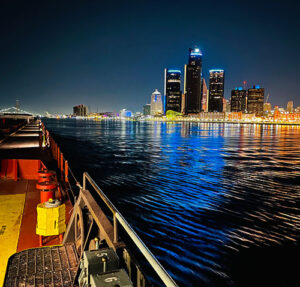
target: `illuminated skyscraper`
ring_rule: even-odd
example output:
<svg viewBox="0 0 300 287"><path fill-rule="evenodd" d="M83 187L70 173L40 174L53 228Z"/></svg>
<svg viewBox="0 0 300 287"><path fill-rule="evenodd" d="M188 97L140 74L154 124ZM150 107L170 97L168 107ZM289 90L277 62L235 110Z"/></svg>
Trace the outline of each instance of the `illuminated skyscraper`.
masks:
<svg viewBox="0 0 300 287"><path fill-rule="evenodd" d="M188 65L185 65L185 75L184 90L186 103L185 108L185 113L188 114L198 113L201 112L201 105L202 101L201 94L201 83L202 61L202 54L199 48L191 49L190 47L189 52L189 58Z"/></svg>
<svg viewBox="0 0 300 287"><path fill-rule="evenodd" d="M163 105L161 93L156 89L152 94L151 97L151 115L162 115L163 113Z"/></svg>
<svg viewBox="0 0 300 287"><path fill-rule="evenodd" d="M209 96L208 111L211 112L223 112L223 107L224 87L224 70L220 69L214 69L209 71L210 78L209 85Z"/></svg>
<svg viewBox="0 0 300 287"><path fill-rule="evenodd" d="M175 111L180 113L181 111L182 101L181 82L181 70L165 69L164 86L164 91L166 103L165 106L165 113L169 110Z"/></svg>
<svg viewBox="0 0 300 287"><path fill-rule="evenodd" d="M255 113L256 116L261 116L263 115L264 95L264 90L262 87L261 89L259 85L255 85L257 86L253 86L253 88L248 89L247 109L247 112L250 113Z"/></svg>
<svg viewBox="0 0 300 287"><path fill-rule="evenodd" d="M293 106L293 101L289 101L287 104L287 111L288 113L292 113L294 111Z"/></svg>
<svg viewBox="0 0 300 287"><path fill-rule="evenodd" d="M202 102L202 106L201 110L205 112L209 111L208 110L208 91L205 79L203 77L201 81L202 82L201 87Z"/></svg>
<svg viewBox="0 0 300 287"><path fill-rule="evenodd" d="M246 107L247 91L242 88L243 87L237 87L239 88L235 88L235 90L232 90L231 95L231 112L243 112L243 114L246 110Z"/></svg>

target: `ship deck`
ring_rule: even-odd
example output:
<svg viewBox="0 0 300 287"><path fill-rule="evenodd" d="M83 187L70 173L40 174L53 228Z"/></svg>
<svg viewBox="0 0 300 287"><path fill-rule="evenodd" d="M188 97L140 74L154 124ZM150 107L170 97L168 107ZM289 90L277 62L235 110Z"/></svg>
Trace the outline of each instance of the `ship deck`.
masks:
<svg viewBox="0 0 300 287"><path fill-rule="evenodd" d="M39 247L39 237L36 233L37 213L36 208L38 203L40 203L40 195L36 188L37 181L33 175L33 170L38 170L39 160L49 169L55 169L55 163L49 151L50 150L40 148L39 128L37 124L21 129L13 134L4 141L0 142L0 158L1 162L0 181L0 286L2 286L6 271L7 262L10 256L17 252L33 248ZM66 207L66 224L71 216L72 205L66 194L64 194ZM43 244L46 246L58 245L60 240L56 237L46 237ZM17 172L13 172L13 167L9 163L10 160L17 161L18 168Z"/></svg>

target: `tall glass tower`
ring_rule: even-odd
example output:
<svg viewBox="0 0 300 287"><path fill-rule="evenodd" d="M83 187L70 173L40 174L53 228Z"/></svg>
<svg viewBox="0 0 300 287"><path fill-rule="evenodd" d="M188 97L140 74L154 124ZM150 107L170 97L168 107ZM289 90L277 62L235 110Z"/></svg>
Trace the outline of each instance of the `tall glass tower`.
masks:
<svg viewBox="0 0 300 287"><path fill-rule="evenodd" d="M209 71L209 96L208 111L211 112L223 112L223 107L224 87L224 70L220 69L214 69Z"/></svg>
<svg viewBox="0 0 300 287"><path fill-rule="evenodd" d="M185 114L192 114L201 112L201 104L202 100L201 93L201 84L202 62L202 52L197 48L193 49L189 48L189 58L188 65L185 65L185 74L184 91L186 104L185 107Z"/></svg>
<svg viewBox="0 0 300 287"><path fill-rule="evenodd" d="M171 110L177 112L181 112L182 93L181 90L181 70L165 69L164 86L165 92L164 90L166 103L165 106L165 111Z"/></svg>

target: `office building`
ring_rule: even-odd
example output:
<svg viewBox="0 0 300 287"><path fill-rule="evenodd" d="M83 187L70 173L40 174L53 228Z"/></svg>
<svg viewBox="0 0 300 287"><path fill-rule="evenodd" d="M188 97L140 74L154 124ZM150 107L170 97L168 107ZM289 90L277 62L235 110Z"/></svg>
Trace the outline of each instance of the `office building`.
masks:
<svg viewBox="0 0 300 287"><path fill-rule="evenodd" d="M185 95L186 94L182 93L182 99L181 112L182 114L186 114L185 109L186 111L185 106L186 104Z"/></svg>
<svg viewBox="0 0 300 287"><path fill-rule="evenodd" d="M241 87L238 87L231 91L231 112L243 112L243 114L246 110L247 91L245 90Z"/></svg>
<svg viewBox="0 0 300 287"><path fill-rule="evenodd" d="M208 111L211 112L223 112L223 108L224 88L224 70L220 69L213 69L209 71L209 96Z"/></svg>
<svg viewBox="0 0 300 287"><path fill-rule="evenodd" d="M224 112L225 113L227 109L227 101L224 97L223 99L223 108L222 112Z"/></svg>
<svg viewBox="0 0 300 287"><path fill-rule="evenodd" d="M226 107L226 113L230 113L231 111L231 101L229 100L227 100Z"/></svg>
<svg viewBox="0 0 300 287"><path fill-rule="evenodd" d="M184 85L185 103L185 114L193 114L201 112L201 105L202 101L201 96L201 84L202 62L202 54L199 48L191 49L190 47L189 52L189 58L188 63L185 67L185 80Z"/></svg>
<svg viewBox="0 0 300 287"><path fill-rule="evenodd" d="M289 113L293 113L294 109L293 108L293 101L289 101L287 104L287 112Z"/></svg>
<svg viewBox="0 0 300 287"><path fill-rule="evenodd" d="M252 88L248 89L247 108L247 112L251 114L255 114L257 116L261 116L263 115L264 95L264 89L259 86L260 85L256 85Z"/></svg>
<svg viewBox="0 0 300 287"><path fill-rule="evenodd" d="M163 113L163 105L161 93L156 89L152 94L151 97L151 115L162 115Z"/></svg>
<svg viewBox="0 0 300 287"><path fill-rule="evenodd" d="M73 107L73 116L77 116L86 117L88 114L88 107L82 104L78 105Z"/></svg>
<svg viewBox="0 0 300 287"><path fill-rule="evenodd" d="M225 113L223 112L202 112L198 114L197 117L198 118L201 120L208 121L224 121L225 119Z"/></svg>
<svg viewBox="0 0 300 287"><path fill-rule="evenodd" d="M271 103L265 102L267 103L264 103L263 107L264 113L269 114L267 113L271 113L271 108L272 110Z"/></svg>
<svg viewBox="0 0 300 287"><path fill-rule="evenodd" d="M169 109L170 110L181 113L182 102L181 81L181 71L179 70L169 69L165 69L164 82L165 107L165 111L166 113Z"/></svg>
<svg viewBox="0 0 300 287"><path fill-rule="evenodd" d="M202 77L201 84L201 94L202 102L202 106L201 110L205 112L209 111L208 110L208 91L205 79L203 78Z"/></svg>
<svg viewBox="0 0 300 287"><path fill-rule="evenodd" d="M130 110L124 109L122 109L119 114L120 117L123 118L128 118L133 116L133 114Z"/></svg>
<svg viewBox="0 0 300 287"><path fill-rule="evenodd" d="M143 106L143 115L146 116L150 115L151 113L151 105L149 104L147 104Z"/></svg>

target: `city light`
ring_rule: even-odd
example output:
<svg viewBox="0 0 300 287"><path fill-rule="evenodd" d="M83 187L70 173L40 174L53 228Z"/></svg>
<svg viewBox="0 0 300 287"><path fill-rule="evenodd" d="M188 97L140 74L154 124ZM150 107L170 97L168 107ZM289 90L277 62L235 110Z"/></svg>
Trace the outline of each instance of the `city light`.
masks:
<svg viewBox="0 0 300 287"><path fill-rule="evenodd" d="M181 71L179 70L171 70L171 69L167 71L170 73L181 73Z"/></svg>

